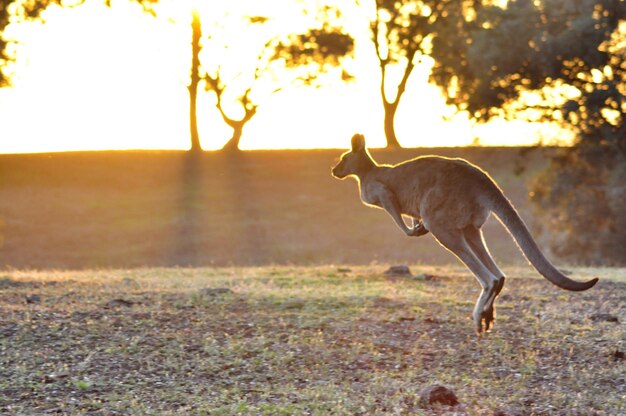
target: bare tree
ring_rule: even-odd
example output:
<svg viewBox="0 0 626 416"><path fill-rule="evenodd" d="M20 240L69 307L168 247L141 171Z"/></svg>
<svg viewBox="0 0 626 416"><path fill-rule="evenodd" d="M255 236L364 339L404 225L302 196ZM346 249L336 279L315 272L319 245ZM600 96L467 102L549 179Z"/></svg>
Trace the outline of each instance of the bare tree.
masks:
<svg viewBox="0 0 626 416"><path fill-rule="evenodd" d="M5 38L4 33L6 27L15 19L23 21L41 19L41 12L51 5L61 5L65 7L76 7L83 4L86 0L77 0L70 5L66 5L63 0L30 0L26 1L16 0L0 0L0 87L5 87L10 85L10 79L4 71L4 69L8 63L17 57L7 55L7 47L13 40ZM129 0L137 3L141 5L146 13L154 14L153 5L159 2L156 0ZM111 6L111 0L103 0L104 5Z"/></svg>
<svg viewBox="0 0 626 416"><path fill-rule="evenodd" d="M61 4L61 0L35 0L24 2L17 0L0 0L0 87L5 87L11 84L8 75L3 71L7 64L15 58L7 53L7 47L13 40L5 38L4 33L5 28L10 24L13 18L18 19L22 21L40 19L40 13L51 4Z"/></svg>
<svg viewBox="0 0 626 416"><path fill-rule="evenodd" d="M199 55L201 48L200 41L202 33L200 17L196 9L192 11L192 21L191 25L192 29L192 40L191 44L192 48L192 57L190 83L188 87L190 99L190 122L191 152L198 152L202 151L198 130L197 119L197 98L198 86L200 79L199 68L200 64L199 59Z"/></svg>
<svg viewBox="0 0 626 416"><path fill-rule="evenodd" d="M389 0L355 0L357 4L368 17L369 21L370 39L373 44L381 76L379 88L384 112L384 129L388 147L400 147L395 131L395 117L409 79L419 58L430 53L433 38L436 34L436 23L447 16L447 8L457 1L447 0L403 1ZM399 79L391 75L393 67L402 69Z"/></svg>
<svg viewBox="0 0 626 416"><path fill-rule="evenodd" d="M302 34L291 34L273 37L262 46L249 66L230 73L226 68L228 62L216 62L211 69L205 71L202 76L207 91L214 92L216 99L216 106L224 122L233 129L233 133L222 149L228 151L235 151L239 149L239 145L245 125L256 115L258 107L270 96L290 85L300 84L313 84L321 74L327 74L331 68L341 67L343 60L352 55L353 47L353 39L338 27L323 20L319 27L311 28ZM265 25L269 19L260 16L248 17L249 25ZM222 46L227 49L235 48L240 45L229 43ZM233 115L233 103L238 107L239 117ZM323 13L328 13L332 10L328 8Z"/></svg>

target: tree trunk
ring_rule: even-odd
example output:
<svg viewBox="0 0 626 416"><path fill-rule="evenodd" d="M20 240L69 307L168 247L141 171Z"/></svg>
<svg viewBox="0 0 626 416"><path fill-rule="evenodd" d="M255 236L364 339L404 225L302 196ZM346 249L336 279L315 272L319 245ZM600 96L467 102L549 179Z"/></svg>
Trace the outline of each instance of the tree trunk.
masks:
<svg viewBox="0 0 626 416"><path fill-rule="evenodd" d="M401 148L396 136L394 123L397 106L393 103L385 103L383 104L384 108L384 130L387 143L387 148Z"/></svg>
<svg viewBox="0 0 626 416"><path fill-rule="evenodd" d="M225 144L222 148L222 151L231 152L239 152L239 145L242 135L244 123L234 123L230 126L233 128L233 134L231 138Z"/></svg>
<svg viewBox="0 0 626 416"><path fill-rule="evenodd" d="M201 144L200 142L197 124L197 112L196 108L197 94L197 90L192 90L192 85L190 88L190 129L191 143L190 152L201 152L202 150ZM197 88L197 84L193 87L193 88Z"/></svg>
<svg viewBox="0 0 626 416"><path fill-rule="evenodd" d="M202 149L199 137L197 122L197 92L199 80L199 60L201 29L201 25L198 13L195 10L192 14L192 52L191 75L191 79L189 87L190 103L190 122L191 152L200 152Z"/></svg>

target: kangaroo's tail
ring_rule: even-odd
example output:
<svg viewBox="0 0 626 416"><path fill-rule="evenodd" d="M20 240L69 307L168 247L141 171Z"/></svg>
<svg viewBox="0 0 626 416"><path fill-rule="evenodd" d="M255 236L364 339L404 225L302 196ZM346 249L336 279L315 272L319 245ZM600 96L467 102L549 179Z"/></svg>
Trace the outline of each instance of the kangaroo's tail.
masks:
<svg viewBox="0 0 626 416"><path fill-rule="evenodd" d="M570 279L558 270L543 254L523 221L516 210L510 202L498 188L492 198L493 203L492 210L509 231L525 256L538 272L548 280L557 286L563 289L573 291L584 291L594 286L598 282L598 277L585 282L581 282Z"/></svg>

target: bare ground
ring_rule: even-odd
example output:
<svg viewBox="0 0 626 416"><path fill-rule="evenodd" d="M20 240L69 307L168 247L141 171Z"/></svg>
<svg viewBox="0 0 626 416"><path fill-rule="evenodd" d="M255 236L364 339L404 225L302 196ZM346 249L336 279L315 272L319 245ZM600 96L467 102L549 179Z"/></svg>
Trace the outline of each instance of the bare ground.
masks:
<svg viewBox="0 0 626 416"><path fill-rule="evenodd" d="M624 369L626 298L625 269L572 270L578 279L597 274L603 279L587 293L567 293L534 276L529 268L506 269L510 277L500 298L495 331L478 339L469 318L479 286L461 267L413 267L414 277L385 278L383 265L355 266L111 270L62 272L10 271L0 273L0 413L12 415L57 414L95 414L326 415L495 415L498 410L508 415L626 415L626 380ZM444 384L455 391L461 405L428 407L418 399L421 391L432 384Z"/></svg>

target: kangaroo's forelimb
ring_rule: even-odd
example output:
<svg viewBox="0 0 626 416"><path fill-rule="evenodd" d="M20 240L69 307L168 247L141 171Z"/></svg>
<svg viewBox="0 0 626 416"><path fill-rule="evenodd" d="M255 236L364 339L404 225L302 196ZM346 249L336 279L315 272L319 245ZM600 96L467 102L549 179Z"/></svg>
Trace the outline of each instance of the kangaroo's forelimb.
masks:
<svg viewBox="0 0 626 416"><path fill-rule="evenodd" d="M421 219L419 220L413 217L412 216L412 221L413 229L412 227L413 232L411 236L421 236L426 234L429 232L424 225Z"/></svg>
<svg viewBox="0 0 626 416"><path fill-rule="evenodd" d="M397 198L393 192L381 185L378 194L378 205L385 209L402 231L408 236L417 237L428 233L428 232L421 220L418 220L412 217L412 227L407 226L402 216Z"/></svg>

